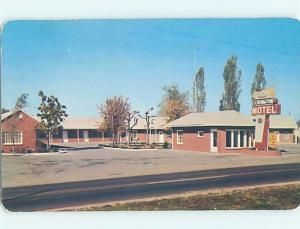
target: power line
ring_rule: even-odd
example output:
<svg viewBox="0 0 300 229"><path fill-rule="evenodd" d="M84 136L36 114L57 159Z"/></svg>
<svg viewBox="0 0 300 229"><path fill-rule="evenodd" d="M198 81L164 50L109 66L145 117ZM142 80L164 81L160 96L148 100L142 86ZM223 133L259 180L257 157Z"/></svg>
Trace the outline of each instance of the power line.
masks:
<svg viewBox="0 0 300 229"><path fill-rule="evenodd" d="M243 44L234 43L217 39L213 39L200 36L192 34L185 33L172 30L164 29L157 27L146 25L142 25L138 23L130 22L126 21L122 21L122 23L132 24L133 25L143 27L147 27L147 28L159 31L167 32L168 33L172 33L177 35L191 37L193 38L205 40L217 43L220 43L232 46L236 46L246 48L253 50L254 49L262 52L266 52L274 54L291 56L298 57L300 56L300 55L298 55L287 53L277 52L261 48L253 46L251 46Z"/></svg>

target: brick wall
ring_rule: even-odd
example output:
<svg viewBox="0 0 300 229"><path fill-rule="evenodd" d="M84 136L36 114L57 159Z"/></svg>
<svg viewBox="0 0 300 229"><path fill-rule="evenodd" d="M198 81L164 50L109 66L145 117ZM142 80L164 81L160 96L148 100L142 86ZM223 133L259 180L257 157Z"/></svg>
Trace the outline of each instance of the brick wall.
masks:
<svg viewBox="0 0 300 229"><path fill-rule="evenodd" d="M173 131L173 149L176 150L199 151L200 152L209 152L210 150L210 129L206 128L174 128ZM183 144L177 143L177 130L183 130ZM198 137L197 134L198 129L200 131L204 131L203 133L203 137Z"/></svg>
<svg viewBox="0 0 300 229"><path fill-rule="evenodd" d="M223 128L215 127L198 127L200 128L195 127L191 127L189 128L173 128L173 143L172 141L173 149L176 150L197 151L198 152L211 152L211 137L210 130L213 129L217 129L217 139L218 151L219 153L234 152L240 152L244 150L248 150L248 148L247 147L230 149L226 148L226 129L230 129L231 128L221 127ZM177 143L177 130L183 130L183 144ZM203 137L198 137L198 131L203 131ZM239 127L241 128L235 128L238 129L248 129L244 127Z"/></svg>
<svg viewBox="0 0 300 229"><path fill-rule="evenodd" d="M279 140L280 143L284 143L289 144L294 143L294 134L292 133L280 133Z"/></svg>
<svg viewBox="0 0 300 229"><path fill-rule="evenodd" d="M275 132L275 133L279 134L279 140L278 138L279 142L277 143L281 144L279 143L286 144L291 144L295 142L295 138L294 129L271 129L270 132Z"/></svg>

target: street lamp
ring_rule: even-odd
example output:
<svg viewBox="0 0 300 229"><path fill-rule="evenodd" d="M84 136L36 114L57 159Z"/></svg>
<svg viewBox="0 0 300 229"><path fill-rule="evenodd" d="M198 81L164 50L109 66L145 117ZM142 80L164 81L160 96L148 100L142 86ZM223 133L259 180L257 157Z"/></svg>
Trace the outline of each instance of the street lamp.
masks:
<svg viewBox="0 0 300 229"><path fill-rule="evenodd" d="M145 112L145 116L141 116L139 113L139 117L145 120L146 122L146 133L147 139L146 139L150 149L150 146L151 148L149 136L150 122L150 118L155 117L154 115L150 115L150 112L153 111L154 108L152 107Z"/></svg>

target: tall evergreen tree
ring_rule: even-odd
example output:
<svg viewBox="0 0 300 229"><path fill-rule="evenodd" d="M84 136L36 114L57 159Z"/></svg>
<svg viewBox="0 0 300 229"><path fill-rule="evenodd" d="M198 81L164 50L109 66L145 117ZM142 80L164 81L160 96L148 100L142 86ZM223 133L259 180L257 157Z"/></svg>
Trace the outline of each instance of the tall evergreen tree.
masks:
<svg viewBox="0 0 300 229"><path fill-rule="evenodd" d="M252 95L254 91L259 91L263 90L266 86L267 83L264 74L264 68L262 64L260 63L258 63L256 67L256 73L253 80L251 90L251 95Z"/></svg>
<svg viewBox="0 0 300 229"><path fill-rule="evenodd" d="M193 100L194 110L197 112L203 112L205 111L206 101L206 95L204 83L204 69L205 68L201 67L195 76L193 87Z"/></svg>
<svg viewBox="0 0 300 229"><path fill-rule="evenodd" d="M238 100L241 92L241 70L238 69L237 64L237 57L235 56L231 56L228 60L224 68L223 76L224 80L224 91L221 98L220 103L219 109L220 111L227 110L233 110L240 111L240 104Z"/></svg>

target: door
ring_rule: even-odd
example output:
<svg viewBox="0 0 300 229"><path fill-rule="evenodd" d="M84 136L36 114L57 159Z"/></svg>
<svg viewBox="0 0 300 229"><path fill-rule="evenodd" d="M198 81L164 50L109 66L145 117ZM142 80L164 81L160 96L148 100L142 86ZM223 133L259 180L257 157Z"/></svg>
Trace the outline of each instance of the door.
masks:
<svg viewBox="0 0 300 229"><path fill-rule="evenodd" d="M159 131L159 143L164 143L164 132L163 131Z"/></svg>
<svg viewBox="0 0 300 229"><path fill-rule="evenodd" d="M274 133L276 133L277 139L277 143L280 143L280 135L279 131L275 131Z"/></svg>
<svg viewBox="0 0 300 229"><path fill-rule="evenodd" d="M88 133L89 132L85 130L83 133L84 137L84 142L89 142Z"/></svg>
<svg viewBox="0 0 300 229"><path fill-rule="evenodd" d="M68 142L68 131L64 130L63 133L63 142L66 143Z"/></svg>
<svg viewBox="0 0 300 229"><path fill-rule="evenodd" d="M211 147L209 148L211 148L211 152L218 152L218 143L217 145L218 141L218 136L217 129L211 129L211 139L210 137L211 141L210 143Z"/></svg>

